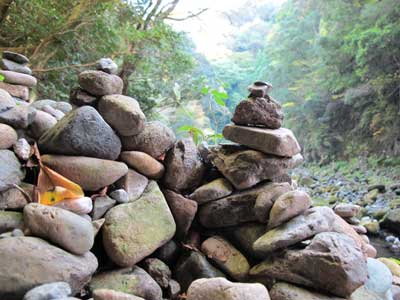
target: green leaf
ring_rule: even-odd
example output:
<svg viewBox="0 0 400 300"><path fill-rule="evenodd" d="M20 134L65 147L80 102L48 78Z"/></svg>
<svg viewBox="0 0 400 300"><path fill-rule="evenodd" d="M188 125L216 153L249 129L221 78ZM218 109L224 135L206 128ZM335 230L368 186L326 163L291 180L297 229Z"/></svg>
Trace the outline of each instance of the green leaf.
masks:
<svg viewBox="0 0 400 300"><path fill-rule="evenodd" d="M201 90L201 92L203 95L207 95L209 92L209 88L205 86L205 88L204 86Z"/></svg>
<svg viewBox="0 0 400 300"><path fill-rule="evenodd" d="M5 78L1 73L0 75L0 81L4 81L5 79Z"/></svg>
<svg viewBox="0 0 400 300"><path fill-rule="evenodd" d="M296 106L296 103L294 102L289 102L285 103L281 106L284 108L288 108Z"/></svg>
<svg viewBox="0 0 400 300"><path fill-rule="evenodd" d="M190 131L193 127L189 125L184 125L180 127L176 130L179 131Z"/></svg>

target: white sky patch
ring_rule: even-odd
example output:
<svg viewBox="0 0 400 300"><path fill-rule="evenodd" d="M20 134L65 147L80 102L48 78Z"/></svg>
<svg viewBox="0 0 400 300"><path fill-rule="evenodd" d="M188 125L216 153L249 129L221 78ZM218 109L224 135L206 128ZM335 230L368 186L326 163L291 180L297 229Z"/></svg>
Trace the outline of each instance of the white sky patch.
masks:
<svg viewBox="0 0 400 300"><path fill-rule="evenodd" d="M199 16L182 21L170 21L170 24L177 30L187 32L194 42L196 46L196 50L204 55L209 59L217 59L229 55L230 51L226 45L229 38L237 29L231 24L229 20L224 14L228 13L232 10L242 7L249 0L181 0L178 5L172 17L181 18L193 13L195 13L207 7L209 9ZM287 0L252 0L253 2L264 3L268 2L281 4Z"/></svg>

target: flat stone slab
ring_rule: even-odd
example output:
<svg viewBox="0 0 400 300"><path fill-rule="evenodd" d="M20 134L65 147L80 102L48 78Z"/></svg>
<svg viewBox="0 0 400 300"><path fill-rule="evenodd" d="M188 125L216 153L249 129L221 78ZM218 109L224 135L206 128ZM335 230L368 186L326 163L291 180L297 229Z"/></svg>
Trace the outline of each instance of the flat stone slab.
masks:
<svg viewBox="0 0 400 300"><path fill-rule="evenodd" d="M271 154L286 157L291 157L301 152L301 149L294 135L291 130L285 128L273 129L240 126L231 124L224 127L223 134L225 138L232 141L249 147L250 148L255 149L267 154Z"/></svg>

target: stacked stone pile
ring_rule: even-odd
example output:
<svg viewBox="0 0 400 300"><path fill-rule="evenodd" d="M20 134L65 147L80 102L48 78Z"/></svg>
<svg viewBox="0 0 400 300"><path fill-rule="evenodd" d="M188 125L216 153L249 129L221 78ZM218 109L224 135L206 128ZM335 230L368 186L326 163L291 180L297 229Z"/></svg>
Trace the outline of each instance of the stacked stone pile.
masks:
<svg viewBox="0 0 400 300"><path fill-rule="evenodd" d="M7 91L10 95L14 97L19 101L29 101L29 88L36 86L37 82L35 77L31 76L32 72L28 66L29 62L29 59L23 55L14 52L4 51L2 55L2 59L0 61L0 75L4 76L4 80L0 82L0 88Z"/></svg>
<svg viewBox="0 0 400 300"><path fill-rule="evenodd" d="M392 275L385 265L367 256L374 256L374 249L340 215L347 217L349 208L336 208L336 213L328 207L313 207L309 195L297 189L287 172L302 162L299 146L292 132L281 127L283 116L281 106L268 95L271 86L259 81L250 87L250 97L239 104L232 119L235 125L226 125L223 136L239 144L227 144L211 147L204 145L196 146L191 138L177 140L170 129L158 121L147 121L136 99L121 95L123 84L112 61L100 60L97 69L79 73L79 88L74 88L71 97L74 109L67 103L42 100L27 106L36 116L39 111L48 113L50 107L61 116L56 122L38 135L33 134L31 125L11 128L14 124L1 122L12 129L15 136L0 149L0 271L0 299L50 299L139 300L186 299L190 300L241 299L246 300L391 299ZM31 202L37 182L37 168L33 163L31 146L36 140L43 165L81 186L86 197L64 200L50 206ZM0 88L0 104L7 113L14 108L11 96ZM57 183L49 192L57 192ZM0 131L2 142L6 131Z"/></svg>

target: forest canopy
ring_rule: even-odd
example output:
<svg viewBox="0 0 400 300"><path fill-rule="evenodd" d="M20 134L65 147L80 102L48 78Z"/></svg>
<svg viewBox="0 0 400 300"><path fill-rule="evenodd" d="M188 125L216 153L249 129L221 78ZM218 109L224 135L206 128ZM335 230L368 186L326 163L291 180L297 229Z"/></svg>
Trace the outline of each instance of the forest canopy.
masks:
<svg viewBox="0 0 400 300"><path fill-rule="evenodd" d="M20 52L30 57L34 74L40 81L35 91L37 99L67 100L79 72L92 66L100 57L110 57L116 61L125 84L124 93L136 98L145 112L154 118L162 119L178 131L193 134L198 142L205 140L211 143L218 141L223 126L228 123L235 107L247 94L247 85L258 79L270 81L274 88L271 95L283 104L286 114L285 125L293 129L310 160L324 161L364 154L400 155L400 7L397 0L287 0L282 6L269 2L249 1L238 9L229 9L219 17L228 19L236 29L227 43L230 53L217 59L211 59L198 52L189 35L176 29L172 22L190 22L190 18L200 18L206 7L181 18L173 17L179 1L68 0L0 0L0 49Z"/></svg>

